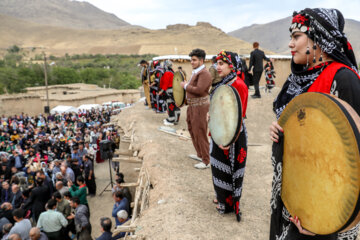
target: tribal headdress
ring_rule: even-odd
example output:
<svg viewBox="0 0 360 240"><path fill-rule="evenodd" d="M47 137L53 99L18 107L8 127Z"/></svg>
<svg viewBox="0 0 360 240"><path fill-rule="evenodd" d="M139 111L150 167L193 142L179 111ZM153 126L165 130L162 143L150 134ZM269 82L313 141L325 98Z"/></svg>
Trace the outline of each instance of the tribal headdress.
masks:
<svg viewBox="0 0 360 240"><path fill-rule="evenodd" d="M211 94L211 96L218 87L222 85L226 84L239 75L240 77L241 71L241 60L238 54L232 52L226 51L221 51L216 57L217 60L221 60L227 63L232 70L232 71L219 82L214 85L213 86Z"/></svg>
<svg viewBox="0 0 360 240"><path fill-rule="evenodd" d="M312 9L307 8L299 12L294 12L291 26L290 27L290 32L296 28L308 35L308 37L314 41L313 49L316 50L316 44L321 48L321 55L318 60L322 62L322 53L325 52L333 59L350 67L357 71L357 66L354 54L351 45L348 41L346 35L343 33L345 21L343 16L339 10L335 9L316 8ZM313 62L316 62L316 56L314 55ZM310 54L309 48L306 53Z"/></svg>

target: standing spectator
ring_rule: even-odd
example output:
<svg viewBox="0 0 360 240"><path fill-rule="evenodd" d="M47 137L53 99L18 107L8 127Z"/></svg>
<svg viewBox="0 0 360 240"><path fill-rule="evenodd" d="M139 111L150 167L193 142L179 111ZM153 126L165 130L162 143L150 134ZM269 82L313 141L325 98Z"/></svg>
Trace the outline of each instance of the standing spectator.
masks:
<svg viewBox="0 0 360 240"><path fill-rule="evenodd" d="M91 234L91 225L89 219L89 211L86 205L80 204L80 199L77 197L73 197L70 202L70 206L75 209L75 214L70 215L69 217L73 218L75 222L75 226L78 240L88 240L92 239Z"/></svg>
<svg viewBox="0 0 360 240"><path fill-rule="evenodd" d="M48 199L49 191L46 185L43 184L43 179L39 177L36 181L36 187L32 190L29 198L26 202L23 207L24 209L28 209L31 205L31 211L35 220L36 222L43 211L45 211L45 205Z"/></svg>
<svg viewBox="0 0 360 240"><path fill-rule="evenodd" d="M86 186L88 187L89 193L91 196L95 196L96 192L96 185L94 171L93 164L88 155L84 155L83 158L84 166L84 170Z"/></svg>
<svg viewBox="0 0 360 240"><path fill-rule="evenodd" d="M112 234L111 230L112 224L111 219L107 217L104 217L100 219L101 230L102 234L100 237L96 238L96 240L112 240Z"/></svg>
<svg viewBox="0 0 360 240"><path fill-rule="evenodd" d="M114 196L115 204L114 204L112 212L112 216L115 218L116 226L118 226L122 224L118 219L117 217L117 213L121 210L126 210L127 213L129 213L129 205L128 201L126 197L124 197L123 193L120 191L119 191L114 194Z"/></svg>
<svg viewBox="0 0 360 240"><path fill-rule="evenodd" d="M77 178L77 182L78 186L74 185L72 182L68 182L69 192L70 192L72 197L78 197L80 200L80 204L86 205L88 208L87 195L87 188L83 177L82 176L78 176Z"/></svg>
<svg viewBox="0 0 360 240"><path fill-rule="evenodd" d="M270 61L270 59L266 57L263 51L259 50L259 43L254 41L253 46L254 50L252 51L250 55L249 72L251 72L253 66L253 81L255 89L255 93L250 97L255 98L261 98L260 92L259 89L259 82L262 74L263 68L263 59L267 61Z"/></svg>
<svg viewBox="0 0 360 240"><path fill-rule="evenodd" d="M31 223L29 219L24 219L24 216L25 212L23 209L19 208L13 211L13 217L16 223L15 224L12 228L9 233L9 237L10 236L13 234L18 234L20 235L22 240L28 240L30 239L29 234L29 232L31 228Z"/></svg>
<svg viewBox="0 0 360 240"><path fill-rule="evenodd" d="M31 228L30 233L29 231L30 239L33 240L48 240L47 236L42 232L41 232L39 228L36 227L32 227L34 228Z"/></svg>
<svg viewBox="0 0 360 240"><path fill-rule="evenodd" d="M69 191L69 187L63 185L65 184L61 181L57 181L55 186L57 191L63 196L64 196L64 193Z"/></svg>
<svg viewBox="0 0 360 240"><path fill-rule="evenodd" d="M63 214L55 210L57 206L57 204L56 200L52 199L51 199L47 202L47 206L48 210L45 212L41 213L37 223L37 227L43 230L49 239L50 240L63 240L64 238L62 230L62 228L67 226L68 223Z"/></svg>
<svg viewBox="0 0 360 240"><path fill-rule="evenodd" d="M55 192L53 195L54 200L56 200L57 204L56 210L64 215L65 219L66 218L71 214L71 210L70 203L62 197L62 196L59 192Z"/></svg>

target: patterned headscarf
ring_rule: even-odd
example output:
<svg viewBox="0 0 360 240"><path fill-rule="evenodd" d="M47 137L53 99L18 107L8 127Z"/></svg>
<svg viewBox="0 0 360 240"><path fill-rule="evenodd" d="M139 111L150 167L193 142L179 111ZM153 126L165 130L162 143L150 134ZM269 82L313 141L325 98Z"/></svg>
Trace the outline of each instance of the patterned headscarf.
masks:
<svg viewBox="0 0 360 240"><path fill-rule="evenodd" d="M348 41L346 35L343 33L345 22L343 15L339 10L335 9L316 8L312 9L307 8L299 12L294 12L291 26L290 27L290 32L297 27L302 32L306 33L314 42L313 48L316 49L316 43L321 49L321 51L326 53L336 61L344 64L352 68L357 71L357 66L355 56L351 45Z"/></svg>
<svg viewBox="0 0 360 240"><path fill-rule="evenodd" d="M212 91L210 95L212 96L216 89L222 85L226 84L236 77L236 76L241 74L242 68L241 60L237 53L222 50L216 57L216 60L221 60L227 63L232 70L232 71L219 82L217 83L213 86Z"/></svg>
<svg viewBox="0 0 360 240"><path fill-rule="evenodd" d="M357 66L354 54L351 46L343 32L345 23L344 18L340 11L333 9L316 8L312 9L307 8L297 13L298 12L294 12L290 31L296 28L305 33L315 42L313 48L316 49L316 43L321 49L321 51L327 53L334 61L342 63L350 67L357 72ZM284 84L282 89L274 102L274 108L277 118L279 118L286 105L295 97L307 91L316 79L329 64L329 62L326 62L309 69L308 67L300 64L295 64L292 59L291 66L291 70L292 72Z"/></svg>

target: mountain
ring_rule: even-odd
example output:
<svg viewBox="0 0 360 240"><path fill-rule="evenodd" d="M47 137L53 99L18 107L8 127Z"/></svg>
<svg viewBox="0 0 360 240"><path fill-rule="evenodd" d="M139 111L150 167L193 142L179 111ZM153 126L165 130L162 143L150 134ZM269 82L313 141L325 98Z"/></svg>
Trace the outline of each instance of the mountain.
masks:
<svg viewBox="0 0 360 240"><path fill-rule="evenodd" d="M289 28L291 21L291 17L287 17L279 20L264 24L255 24L250 26L244 27L234 31L227 33L230 35L251 43L255 41L259 42L261 47L266 48L274 52L281 54L290 54L289 50L288 45L290 38ZM344 32L347 34L348 38L353 47L358 63L360 60L360 22L350 19L346 19Z"/></svg>
<svg viewBox="0 0 360 240"><path fill-rule="evenodd" d="M71 54L81 54L85 53L90 54L146 54L150 53L159 55L176 54L188 54L193 48L202 48L209 54L216 54L223 49L239 52L242 54L249 54L252 48L251 44L230 36L209 24L200 22L193 26L183 24L171 25L165 29L157 30L151 30L138 27L127 28L123 28L115 30L101 30L75 29L42 25L3 15L0 15L0 48L4 53L7 48L14 45L32 50L31 55L44 51L48 54L52 54L58 56L62 56L66 53ZM268 54L273 53L265 50Z"/></svg>
<svg viewBox="0 0 360 240"><path fill-rule="evenodd" d="M66 0L0 0L0 14L7 15L31 22L68 28L85 29L118 29L125 26L131 26L130 24L112 14L105 12L99 9L87 2L83 2Z"/></svg>

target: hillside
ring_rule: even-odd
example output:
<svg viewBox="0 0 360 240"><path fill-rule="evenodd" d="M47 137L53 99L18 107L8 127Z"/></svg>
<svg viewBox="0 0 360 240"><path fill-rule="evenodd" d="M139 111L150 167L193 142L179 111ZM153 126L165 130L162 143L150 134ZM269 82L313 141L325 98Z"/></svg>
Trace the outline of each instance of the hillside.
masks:
<svg viewBox="0 0 360 240"><path fill-rule="evenodd" d="M130 24L120 19L113 14L105 12L86 2L82 2L66 0L0 0L0 14L2 14L18 18L24 20L40 24L43 24L68 28L87 29L118 29L125 26L131 26Z"/></svg>
<svg viewBox="0 0 360 240"><path fill-rule="evenodd" d="M197 47L205 49L208 54L215 54L224 49L240 52L242 54L249 54L252 48L250 44L234 37L228 35L219 29L214 27L207 23L198 23L194 26L185 25L183 24L168 26L168 29L154 30L150 30L138 27L130 28L124 28L116 30L96 30L74 29L42 25L10 17L4 15L0 15L0 48L4 50L15 44L22 48L36 49L37 52L45 51L50 54L62 56L66 53L71 54L76 54L89 53L94 54L98 53L105 54L147 54L149 53L161 55L168 54L188 54L192 49ZM272 52L266 51L271 54Z"/></svg>
<svg viewBox="0 0 360 240"><path fill-rule="evenodd" d="M289 31L288 31L291 21L291 17L287 17L282 19L265 24L255 24L250 26L244 27L234 31L227 33L230 35L251 43L251 42L258 41L261 46L274 52L282 54L289 54L289 50L288 46L289 40ZM360 22L350 19L346 19L345 28L344 32L346 33L350 42L353 46L358 62L360 61Z"/></svg>

